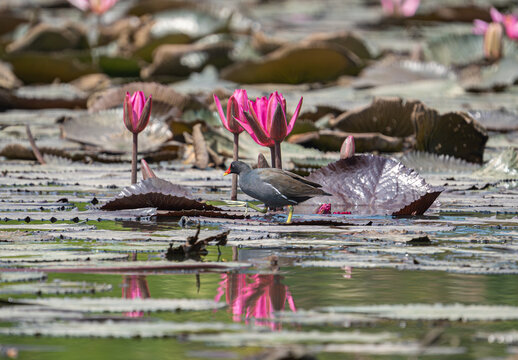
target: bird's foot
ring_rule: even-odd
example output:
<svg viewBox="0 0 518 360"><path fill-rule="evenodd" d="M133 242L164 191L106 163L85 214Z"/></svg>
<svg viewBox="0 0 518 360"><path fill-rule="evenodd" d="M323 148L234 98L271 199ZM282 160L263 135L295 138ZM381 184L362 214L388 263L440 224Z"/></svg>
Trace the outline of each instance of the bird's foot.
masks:
<svg viewBox="0 0 518 360"><path fill-rule="evenodd" d="M289 205L288 208L289 206L289 212L288 217L286 223L289 224L292 222L292 218L294 209L293 205Z"/></svg>

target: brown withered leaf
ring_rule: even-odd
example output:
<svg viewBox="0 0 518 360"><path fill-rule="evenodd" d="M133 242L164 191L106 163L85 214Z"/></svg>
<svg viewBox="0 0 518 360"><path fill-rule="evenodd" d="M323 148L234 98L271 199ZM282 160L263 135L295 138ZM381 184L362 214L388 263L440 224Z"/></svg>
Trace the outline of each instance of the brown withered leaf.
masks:
<svg viewBox="0 0 518 360"><path fill-rule="evenodd" d="M302 145L308 147L315 147L322 151L339 151L345 139L350 135L354 136L356 148L358 152L370 152L374 151L391 152L402 151L404 143L403 138L387 136L380 133L356 133L344 132L337 130L323 130L293 135L288 140L288 142Z"/></svg>
<svg viewBox="0 0 518 360"><path fill-rule="evenodd" d="M357 133L380 133L388 136L399 137L406 137L414 134L414 128L412 120L412 114L414 107L420 101L405 101L400 98L375 98L371 104L360 108L347 111L329 122L331 126L346 132Z"/></svg>
<svg viewBox="0 0 518 360"><path fill-rule="evenodd" d="M309 175L307 179L321 184L324 191L334 195L330 197L318 197L308 200L305 204L314 204L316 209L322 203L331 203L333 211L349 211L353 214L400 215L419 215L424 213L444 189L430 186L418 173L395 160L373 155L356 155L350 158L342 159L317 170Z"/></svg>
<svg viewBox="0 0 518 360"><path fill-rule="evenodd" d="M415 107L413 117L415 122L416 132L416 150L421 151L425 151L438 154L450 155L474 163L482 163L485 144L488 138L487 132L484 127L468 114L463 112L452 112L441 115L435 110L430 108L423 104L420 104Z"/></svg>
<svg viewBox="0 0 518 360"><path fill-rule="evenodd" d="M112 210L131 209L149 207L157 208L159 210L202 210L217 211L222 209L197 201L193 199L190 191L184 187L159 178L151 178L139 182L123 189L118 195L110 200L100 208L103 210Z"/></svg>
<svg viewBox="0 0 518 360"><path fill-rule="evenodd" d="M361 69L363 63L356 55L339 45L322 42L288 44L267 55L259 61L248 61L234 64L222 70L221 75L223 79L241 83L278 83L297 84L309 82L331 81L342 75L357 75Z"/></svg>
<svg viewBox="0 0 518 360"><path fill-rule="evenodd" d="M205 140L201 129L202 125L197 123L193 128L193 132L192 136L195 155L195 166L200 169L204 169L208 167L209 161L209 154L207 149L207 145Z"/></svg>

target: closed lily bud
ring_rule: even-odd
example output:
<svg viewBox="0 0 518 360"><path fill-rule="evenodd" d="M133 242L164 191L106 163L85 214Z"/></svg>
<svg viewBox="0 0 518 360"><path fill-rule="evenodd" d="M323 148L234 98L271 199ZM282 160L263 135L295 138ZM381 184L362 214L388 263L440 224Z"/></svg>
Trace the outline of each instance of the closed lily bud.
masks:
<svg viewBox="0 0 518 360"><path fill-rule="evenodd" d="M282 142L285 138L287 134L287 123L285 111L282 106L281 102L278 102L273 114L271 117L271 122L269 131L271 139L275 141Z"/></svg>
<svg viewBox="0 0 518 360"><path fill-rule="evenodd" d="M493 22L489 24L485 33L484 38L483 48L486 59L493 61L499 60L503 54L503 44L502 40L503 36L503 28L501 24Z"/></svg>
<svg viewBox="0 0 518 360"><path fill-rule="evenodd" d="M235 134L239 134L244 130L242 126L235 120L240 118L240 107L244 111L248 111L248 99L246 91L242 89L237 89L229 99L227 104L226 115L223 111L223 109L218 97L214 94L214 100L221 120L224 127L229 131Z"/></svg>
<svg viewBox="0 0 518 360"><path fill-rule="evenodd" d="M355 153L355 145L353 136L348 136L344 141L341 147L340 152L340 159L344 159L352 157Z"/></svg>
<svg viewBox="0 0 518 360"><path fill-rule="evenodd" d="M124 101L124 123L127 129L133 133L137 134L144 130L148 124L150 119L152 103L152 99L151 95L146 101L143 91L138 91L131 95L127 92Z"/></svg>

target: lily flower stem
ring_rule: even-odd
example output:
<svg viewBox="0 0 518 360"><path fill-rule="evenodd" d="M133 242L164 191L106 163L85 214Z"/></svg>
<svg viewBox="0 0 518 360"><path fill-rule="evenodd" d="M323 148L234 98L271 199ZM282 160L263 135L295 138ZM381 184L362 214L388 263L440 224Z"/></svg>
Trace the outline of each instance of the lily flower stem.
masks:
<svg viewBox="0 0 518 360"><path fill-rule="evenodd" d="M233 161L235 161L239 160L239 133L234 133L234 138L233 157ZM231 200L237 200L237 188L238 182L237 184L238 179L238 175L236 174L232 174L232 181L231 196Z"/></svg>
<svg viewBox="0 0 518 360"><path fill-rule="evenodd" d="M276 159L275 148L273 145L271 148L270 146L271 160L271 167L274 168L276 167Z"/></svg>
<svg viewBox="0 0 518 360"><path fill-rule="evenodd" d="M275 141L275 167L279 169L282 169L282 165L281 148L281 142L279 141Z"/></svg>
<svg viewBox="0 0 518 360"><path fill-rule="evenodd" d="M137 183L137 163L138 143L138 133L134 133L133 136L133 141L132 162L132 169L131 180L131 184L133 184Z"/></svg>

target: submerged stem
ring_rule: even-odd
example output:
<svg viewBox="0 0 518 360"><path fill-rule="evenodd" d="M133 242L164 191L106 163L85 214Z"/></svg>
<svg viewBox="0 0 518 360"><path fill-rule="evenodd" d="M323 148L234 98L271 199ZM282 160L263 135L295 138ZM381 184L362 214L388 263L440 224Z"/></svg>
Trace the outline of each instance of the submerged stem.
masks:
<svg viewBox="0 0 518 360"><path fill-rule="evenodd" d="M239 160L239 133L234 133L234 138L233 157L233 161L235 161ZM236 174L232 174L232 181L231 196L231 200L237 200L237 185L238 175Z"/></svg>
<svg viewBox="0 0 518 360"><path fill-rule="evenodd" d="M138 134L134 132L133 136L133 140L132 161L132 167L131 180L131 184L135 184L137 181L137 163L138 143Z"/></svg>

